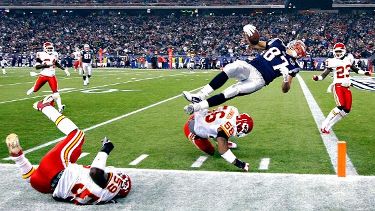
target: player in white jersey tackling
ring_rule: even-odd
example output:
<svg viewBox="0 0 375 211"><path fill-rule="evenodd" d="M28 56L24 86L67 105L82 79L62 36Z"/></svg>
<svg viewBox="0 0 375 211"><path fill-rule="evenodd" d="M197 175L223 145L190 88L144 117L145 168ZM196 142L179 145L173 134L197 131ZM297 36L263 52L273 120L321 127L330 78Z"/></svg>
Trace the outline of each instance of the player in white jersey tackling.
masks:
<svg viewBox="0 0 375 211"><path fill-rule="evenodd" d="M350 89L351 82L350 81L350 69L358 74L370 75L370 73L362 70L358 68L354 65L354 58L352 54L346 53L346 46L342 43L336 43L334 46L333 52L334 58L326 59L326 68L320 76L314 75L312 80L316 81L323 80L332 70L334 79L333 80L333 92L337 107L333 108L321 125L321 132L325 134L329 134L332 127L335 124L348 114L350 112L352 104L352 95Z"/></svg>
<svg viewBox="0 0 375 211"><path fill-rule="evenodd" d="M250 133L253 127L253 120L248 114L244 113L240 114L237 108L230 106L221 106L214 110L210 111L206 109L196 112L190 116L184 127L185 136L200 150L210 155L213 155L215 151L214 147L209 139L211 138L216 139L218 146L218 151L225 160L230 163L245 171L249 171L249 164L240 160L232 153L231 148L235 148L238 146L233 142L229 141L229 137L242 137Z"/></svg>
<svg viewBox="0 0 375 211"><path fill-rule="evenodd" d="M47 42L43 44L44 52L37 52L36 57L36 63L35 68L41 70L38 78L33 86L27 91L27 95L31 94L38 91L47 81L49 85L53 94L52 95L57 104L59 112L62 113L65 107L66 106L62 104L60 95L58 91L58 84L57 79L55 75L55 66L65 71L66 75L70 76L68 69L63 67L58 61L58 53L54 51L53 43Z"/></svg>
<svg viewBox="0 0 375 211"><path fill-rule="evenodd" d="M106 167L106 161L114 146L106 137L102 141L102 148L97 154L91 166L84 166L75 164L80 155L82 150L82 146L85 140L85 135L71 120L61 114L52 106L54 101L52 96L48 96L42 101L36 102L33 107L40 111L56 124L57 128L66 135L65 139L61 141L42 158L38 167L34 168L22 152L17 134L11 134L7 136L6 143L11 157L21 171L23 179L28 180L33 188L42 193L52 193L53 198L58 201L68 201L77 204L99 204L113 202L117 198L122 198L128 195L131 188L131 181L129 176L117 169Z"/></svg>

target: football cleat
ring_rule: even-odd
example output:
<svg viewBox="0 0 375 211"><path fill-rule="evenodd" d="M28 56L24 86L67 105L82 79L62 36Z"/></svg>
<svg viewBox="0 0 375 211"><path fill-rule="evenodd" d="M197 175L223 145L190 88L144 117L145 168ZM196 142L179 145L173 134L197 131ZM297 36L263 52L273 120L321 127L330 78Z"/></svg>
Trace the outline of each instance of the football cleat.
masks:
<svg viewBox="0 0 375 211"><path fill-rule="evenodd" d="M53 99L52 95L47 95L49 96L46 96L43 100L36 102L33 104L33 108L39 111L41 111L44 107L49 106L54 106L54 97Z"/></svg>
<svg viewBox="0 0 375 211"><path fill-rule="evenodd" d="M84 86L87 86L88 84L86 80L84 80L83 83Z"/></svg>
<svg viewBox="0 0 375 211"><path fill-rule="evenodd" d="M58 111L61 115L63 113L65 109L65 105L62 105L61 109L60 107Z"/></svg>
<svg viewBox="0 0 375 211"><path fill-rule="evenodd" d="M192 104L190 104L184 107L184 109L185 113L189 115L193 114L195 109L194 110L194 105Z"/></svg>
<svg viewBox="0 0 375 211"><path fill-rule="evenodd" d="M186 100L193 103L198 103L202 101L203 100L202 96L201 96L198 94L191 94L191 93L187 91L183 91L183 95Z"/></svg>
<svg viewBox="0 0 375 211"><path fill-rule="evenodd" d="M13 134L9 134L6 138L6 144L8 148L9 154L14 157L18 157L18 156L22 155L22 149L19 142L18 136L16 134L12 133Z"/></svg>
<svg viewBox="0 0 375 211"><path fill-rule="evenodd" d="M237 148L237 144L233 142L229 141L228 141L227 145L229 149L236 149Z"/></svg>
<svg viewBox="0 0 375 211"><path fill-rule="evenodd" d="M245 163L245 165L243 169L244 171L248 172L249 170L249 166L250 168L249 163Z"/></svg>
<svg viewBox="0 0 375 211"><path fill-rule="evenodd" d="M320 129L323 134L330 134L330 131L328 130L325 129L327 128L322 128Z"/></svg>

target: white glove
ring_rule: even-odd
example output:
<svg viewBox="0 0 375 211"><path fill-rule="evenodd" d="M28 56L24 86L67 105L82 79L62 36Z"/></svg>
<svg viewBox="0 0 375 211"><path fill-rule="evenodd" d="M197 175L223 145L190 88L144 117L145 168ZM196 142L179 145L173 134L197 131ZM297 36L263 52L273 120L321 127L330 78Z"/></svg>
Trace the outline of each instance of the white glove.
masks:
<svg viewBox="0 0 375 211"><path fill-rule="evenodd" d="M70 76L70 71L69 73L68 68L64 68L66 69L64 70L66 74L66 76L70 77L68 76Z"/></svg>
<svg viewBox="0 0 375 211"><path fill-rule="evenodd" d="M249 163L246 163L244 168L242 169L247 172L249 171Z"/></svg>
<svg viewBox="0 0 375 211"><path fill-rule="evenodd" d="M256 30L256 27L250 24L248 24L243 27L243 31L250 37L253 35Z"/></svg>

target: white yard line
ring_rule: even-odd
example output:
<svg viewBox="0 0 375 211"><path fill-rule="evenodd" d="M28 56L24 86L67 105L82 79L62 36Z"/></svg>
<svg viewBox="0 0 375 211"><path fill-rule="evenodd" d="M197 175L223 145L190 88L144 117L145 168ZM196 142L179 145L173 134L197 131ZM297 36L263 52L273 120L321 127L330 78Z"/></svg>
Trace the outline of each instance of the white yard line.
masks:
<svg viewBox="0 0 375 211"><path fill-rule="evenodd" d="M141 155L137 158L128 164L134 166L138 164L143 161L143 160L149 156L148 154L143 154Z"/></svg>
<svg viewBox="0 0 375 211"><path fill-rule="evenodd" d="M311 112L316 124L319 131L320 132L320 127L325 118L320 108L306 84L300 75L297 75L297 78L300 84L305 97ZM332 129L329 135L320 133L321 137L325 146L331 161L331 163L336 173L337 173L337 143L338 139ZM358 174L355 168L348 155L347 156L347 175L358 175Z"/></svg>
<svg viewBox="0 0 375 211"><path fill-rule="evenodd" d="M94 129L111 123L122 119L137 113L144 111L148 109L159 105L164 103L175 99L182 96L181 94L174 96L169 98L150 105L123 115L119 116L101 123L94 125L85 129L82 130L85 132L86 132ZM47 142L41 145L39 145L37 146L24 151L24 154L27 154L43 148L56 143L64 139L65 137L66 136L62 137L61 137L52 141ZM3 160L10 160L10 157L6 157L8 158L3 158ZM199 89L202 87L200 87L190 91L194 91Z"/></svg>
<svg viewBox="0 0 375 211"><path fill-rule="evenodd" d="M102 88L104 87L120 85L129 83L143 81L155 79L167 77L172 77L181 75L183 74L175 74L173 75L161 76L144 78L142 79L132 80L110 84L93 87L89 87L85 88L72 90L71 91L61 92L64 93L68 93L72 92L81 91L98 88ZM21 101L31 99L37 98L41 98L46 96L48 95L37 95L37 96L21 98L13 100L4 101L0 102L0 104L3 104L8 103Z"/></svg>
<svg viewBox="0 0 375 211"><path fill-rule="evenodd" d="M202 166L205 161L206 161L208 157L206 156L201 156L190 166L193 168L198 168Z"/></svg>
<svg viewBox="0 0 375 211"><path fill-rule="evenodd" d="M260 163L259 166L258 170L268 170L269 168L270 158L262 158Z"/></svg>

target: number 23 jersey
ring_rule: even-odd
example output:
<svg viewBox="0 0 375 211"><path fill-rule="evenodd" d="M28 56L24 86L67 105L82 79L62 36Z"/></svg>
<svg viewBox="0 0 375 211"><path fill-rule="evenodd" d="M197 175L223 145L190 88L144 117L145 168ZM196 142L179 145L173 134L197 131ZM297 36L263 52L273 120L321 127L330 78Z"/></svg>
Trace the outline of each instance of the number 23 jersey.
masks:
<svg viewBox="0 0 375 211"><path fill-rule="evenodd" d="M237 132L236 127L236 119L239 114L238 109L232 106L221 106L216 109L212 111L204 110L194 113L194 131L197 136L204 138L217 138L218 129L220 128L226 133L228 137L235 136Z"/></svg>
<svg viewBox="0 0 375 211"><path fill-rule="evenodd" d="M120 187L122 183L121 177L112 172L108 172L108 182L106 188L102 188L97 185L91 178L89 174L90 168L79 165L74 163L70 163L64 171L53 193L53 197L65 200L69 200L76 204L96 204L100 202L107 202L114 198L120 190Z"/></svg>
<svg viewBox="0 0 375 211"><path fill-rule="evenodd" d="M354 58L352 54L348 54L343 58L342 59L336 58L330 58L325 61L326 68L332 69L334 78L333 82L334 84L339 83L340 83L346 86L350 86L350 74L349 72L354 61Z"/></svg>

